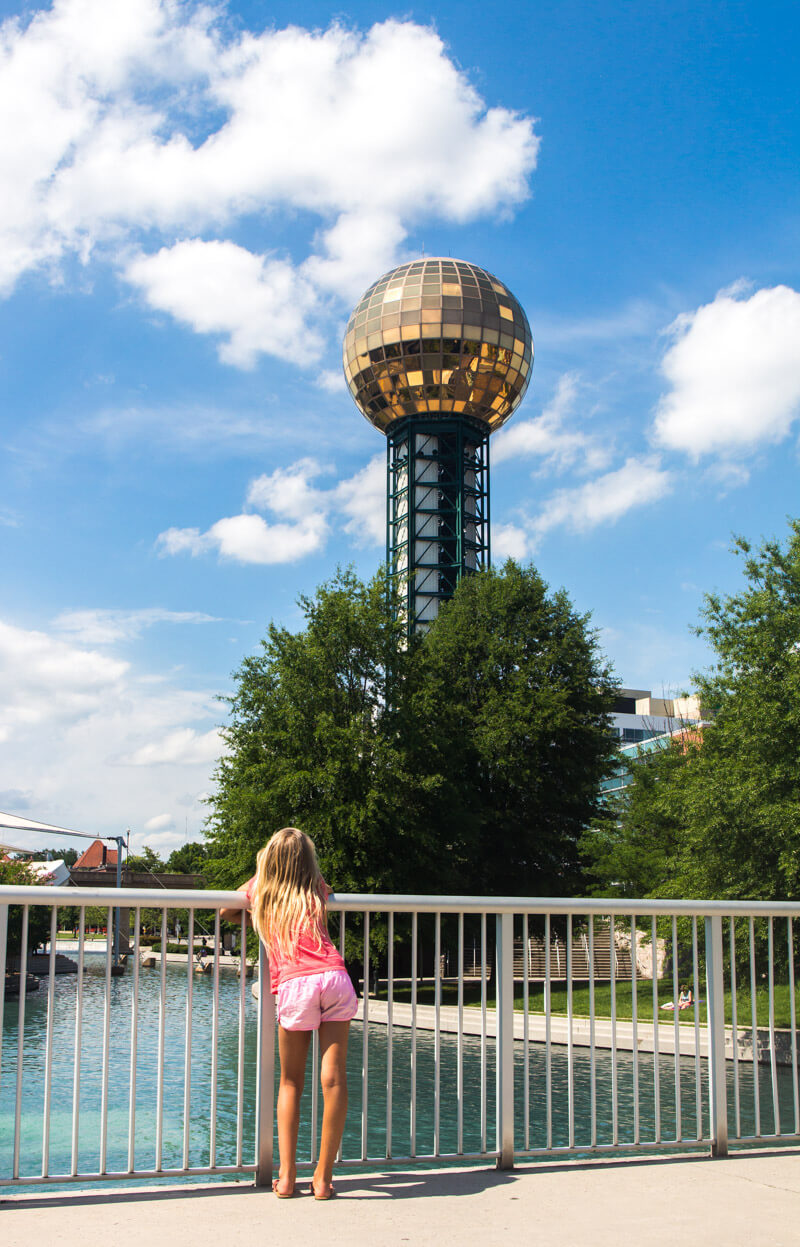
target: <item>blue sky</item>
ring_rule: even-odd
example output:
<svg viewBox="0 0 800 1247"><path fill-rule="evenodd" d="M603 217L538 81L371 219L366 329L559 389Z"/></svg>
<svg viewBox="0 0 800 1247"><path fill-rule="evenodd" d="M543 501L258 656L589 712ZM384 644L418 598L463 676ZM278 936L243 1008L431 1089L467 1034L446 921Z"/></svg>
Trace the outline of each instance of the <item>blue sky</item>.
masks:
<svg viewBox="0 0 800 1247"><path fill-rule="evenodd" d="M50 6L0 2L0 110L11 119L0 137L0 688L0 809L103 833L125 829L164 852L200 832L231 674L273 620L297 624L296 598L349 561L366 577L383 557L383 440L356 411L341 379L341 334L353 301L387 267L420 254L450 254L479 263L506 281L527 310L537 353L526 400L492 446L493 553L533 560L552 587L563 586L593 621L623 683L660 692L685 690L709 656L692 631L705 590L733 591L740 580L729 538L782 535L796 502L800 400L800 201L798 189L798 9L790 3L538 4L349 5L62 0Z"/></svg>

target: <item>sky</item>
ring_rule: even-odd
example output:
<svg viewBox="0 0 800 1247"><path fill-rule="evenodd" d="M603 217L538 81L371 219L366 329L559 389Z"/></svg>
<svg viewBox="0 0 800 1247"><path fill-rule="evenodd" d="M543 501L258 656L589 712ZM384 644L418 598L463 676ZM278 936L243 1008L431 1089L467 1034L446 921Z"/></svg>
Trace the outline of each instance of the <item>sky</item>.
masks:
<svg viewBox="0 0 800 1247"><path fill-rule="evenodd" d="M492 442L492 556L533 562L553 589L563 587L592 624L623 686L683 693L712 658L695 631L706 592L735 593L742 579L731 536L782 538L796 506L800 407L800 12L794 3L621 2L383 4L57 0L51 5L0 0L0 589L0 810L101 834L130 833L162 854L201 835L235 669L258 648L269 622L300 627L298 599L347 563L368 578L384 558L385 440L355 409L341 375L341 338L350 310L364 289L391 266L423 255L450 255L479 264L506 282L527 311L536 346L532 381L521 407Z"/></svg>

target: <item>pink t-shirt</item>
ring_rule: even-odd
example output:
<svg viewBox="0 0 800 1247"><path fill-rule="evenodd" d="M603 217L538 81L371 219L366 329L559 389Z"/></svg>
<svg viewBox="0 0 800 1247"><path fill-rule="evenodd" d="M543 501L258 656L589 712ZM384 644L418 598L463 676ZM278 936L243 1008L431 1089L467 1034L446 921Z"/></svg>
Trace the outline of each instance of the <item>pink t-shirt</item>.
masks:
<svg viewBox="0 0 800 1247"><path fill-rule="evenodd" d="M276 995L279 987L288 980L324 972L333 969L345 969L344 961L330 939L325 924L320 923L318 933L301 932L290 955L286 955L276 944L270 943L267 949L269 959L271 992ZM252 903L252 891L255 881L253 876L247 883L245 890L248 900ZM331 890L325 885L326 895Z"/></svg>

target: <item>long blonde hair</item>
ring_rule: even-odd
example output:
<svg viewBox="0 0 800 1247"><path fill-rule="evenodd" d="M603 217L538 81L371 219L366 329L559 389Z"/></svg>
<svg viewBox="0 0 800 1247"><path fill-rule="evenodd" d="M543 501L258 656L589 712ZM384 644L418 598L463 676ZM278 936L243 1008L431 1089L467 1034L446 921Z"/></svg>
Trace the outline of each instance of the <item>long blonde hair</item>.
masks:
<svg viewBox="0 0 800 1247"><path fill-rule="evenodd" d="M296 827L285 827L275 833L258 854L251 904L252 923L265 944L276 944L282 953L289 954L300 933L312 934L320 948L322 944L322 931L325 922L327 893L318 865L313 841Z"/></svg>

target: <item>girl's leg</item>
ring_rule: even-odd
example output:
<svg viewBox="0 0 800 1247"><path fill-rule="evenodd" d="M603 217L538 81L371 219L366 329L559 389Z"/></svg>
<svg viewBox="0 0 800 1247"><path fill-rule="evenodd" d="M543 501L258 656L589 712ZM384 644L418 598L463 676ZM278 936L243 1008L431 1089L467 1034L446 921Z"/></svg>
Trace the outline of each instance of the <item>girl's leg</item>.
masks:
<svg viewBox="0 0 800 1247"><path fill-rule="evenodd" d="M303 1091L307 1056L311 1035L311 1031L289 1031L279 1026L280 1081L277 1105L277 1116L280 1164L279 1176L276 1189L280 1195L292 1194L296 1180L296 1152L300 1113L300 1102Z"/></svg>
<svg viewBox="0 0 800 1247"><path fill-rule="evenodd" d="M329 1197L331 1190L333 1165L340 1146L346 1118L348 1100L346 1062L350 1022L321 1022L319 1034L321 1083L323 1092L324 1104L319 1155L313 1178L315 1194L321 1198Z"/></svg>

